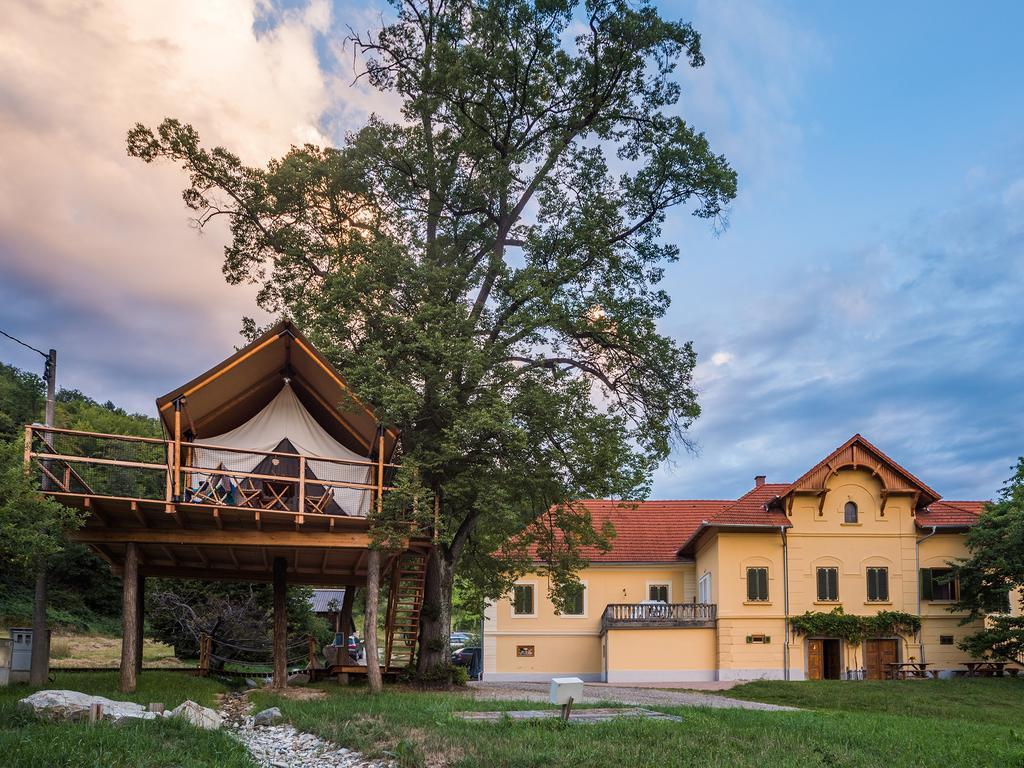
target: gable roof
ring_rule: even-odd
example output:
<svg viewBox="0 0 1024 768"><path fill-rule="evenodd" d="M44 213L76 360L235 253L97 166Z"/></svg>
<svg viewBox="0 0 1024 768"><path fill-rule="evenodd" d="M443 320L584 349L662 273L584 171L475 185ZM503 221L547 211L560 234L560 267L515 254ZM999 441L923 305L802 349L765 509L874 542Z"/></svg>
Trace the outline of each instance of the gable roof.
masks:
<svg viewBox="0 0 1024 768"><path fill-rule="evenodd" d="M578 502L590 514L594 530L600 530L606 522L615 528L615 537L611 540L612 550L603 553L593 548L583 548L582 554L594 563L666 563L678 561L677 551L679 542L688 538L700 525L702 520L714 515L733 502L726 500L685 500L629 501L600 499ZM535 556L535 549L531 548L530 554Z"/></svg>
<svg viewBox="0 0 1024 768"><path fill-rule="evenodd" d="M245 423L272 401L289 380L303 406L333 438L362 456L372 455L375 448L378 424L372 409L357 398L338 371L313 346L289 319L277 323L257 339L197 377L156 400L157 408L168 434L174 435L174 401L183 401L183 429L192 429L197 437L206 438L227 432ZM391 455L397 442L397 432L387 428L384 432L386 457Z"/></svg>
<svg viewBox="0 0 1024 768"><path fill-rule="evenodd" d="M791 485L787 493L812 492L821 493L827 486L827 482L839 469L847 467L870 469L882 482L884 494L897 493L912 493L917 495L917 507L924 507L940 499L940 495L858 433L852 437L819 462Z"/></svg>
<svg viewBox="0 0 1024 768"><path fill-rule="evenodd" d="M617 532L608 553L585 549L583 555L595 563L656 562L676 562L692 555L702 532L715 529L771 532L792 527L783 500L795 493L820 493L827 488L827 482L838 470L852 466L870 470L883 484L883 495L895 493L915 494L916 499L915 524L918 529L941 528L949 530L963 530L975 524L987 503L983 501L942 501L936 492L859 434L855 434L793 483L761 483L736 500L676 500L635 502L606 500L593 500L581 502L591 515L596 530L609 521Z"/></svg>

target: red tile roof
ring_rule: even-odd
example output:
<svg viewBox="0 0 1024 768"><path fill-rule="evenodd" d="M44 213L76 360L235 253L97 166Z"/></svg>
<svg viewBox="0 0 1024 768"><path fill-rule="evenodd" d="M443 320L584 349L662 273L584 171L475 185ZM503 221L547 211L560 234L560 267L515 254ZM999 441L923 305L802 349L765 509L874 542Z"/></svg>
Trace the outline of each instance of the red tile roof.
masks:
<svg viewBox="0 0 1024 768"><path fill-rule="evenodd" d="M933 526L944 527L970 527L976 522L978 517L983 511L987 502L981 501L936 501L918 513L915 521L918 528L929 528Z"/></svg>
<svg viewBox="0 0 1024 768"><path fill-rule="evenodd" d="M594 562L672 562L678 560L677 551L681 542L687 540L703 521L712 517L733 502L726 500L641 501L589 500L581 503L591 515L593 528L599 531L605 522L610 522L615 530L611 551L601 552L591 549L583 549L584 556Z"/></svg>
<svg viewBox="0 0 1024 768"><path fill-rule="evenodd" d="M791 527L791 521L778 505L769 507L772 500L786 496L802 481L794 483L766 483L756 486L737 500L685 500L633 501L593 500L581 502L591 515L595 531L610 521L616 532L610 552L601 552L591 549L582 552L592 562L616 563L633 562L673 562L686 555L692 555L692 547L703 530L715 528L743 528L776 530L781 527ZM963 528L972 526L986 506L984 501L936 501L918 511L915 522L918 528L926 529L932 527ZM861 443L889 463L924 494L935 493L858 434L831 455L836 455L855 442ZM817 470L826 464L827 459L815 466Z"/></svg>

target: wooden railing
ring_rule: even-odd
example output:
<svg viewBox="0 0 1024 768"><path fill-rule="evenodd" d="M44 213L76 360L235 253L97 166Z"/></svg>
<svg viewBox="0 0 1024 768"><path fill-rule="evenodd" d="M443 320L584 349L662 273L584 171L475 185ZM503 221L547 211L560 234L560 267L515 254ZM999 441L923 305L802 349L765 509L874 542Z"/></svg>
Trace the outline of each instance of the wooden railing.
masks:
<svg viewBox="0 0 1024 768"><path fill-rule="evenodd" d="M693 627L714 627L717 615L717 608L716 604L694 603L643 603L639 604L610 604L606 606L601 622L601 629L630 628Z"/></svg>
<svg viewBox="0 0 1024 768"><path fill-rule="evenodd" d="M273 451L242 450L228 447L146 437L108 434L30 425L25 428L25 463L43 491L89 496L250 508L307 514L342 514L362 517L388 490L397 465L377 459L349 460Z"/></svg>

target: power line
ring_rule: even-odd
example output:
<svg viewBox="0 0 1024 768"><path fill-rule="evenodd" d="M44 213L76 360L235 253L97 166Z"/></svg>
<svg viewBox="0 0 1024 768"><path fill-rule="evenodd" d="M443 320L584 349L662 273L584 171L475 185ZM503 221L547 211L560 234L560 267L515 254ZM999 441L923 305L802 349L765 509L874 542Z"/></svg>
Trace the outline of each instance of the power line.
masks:
<svg viewBox="0 0 1024 768"><path fill-rule="evenodd" d="M48 353L42 351L19 339L9 334L2 330L0 330L0 334L25 347L39 354L43 357L48 359L49 357Z"/></svg>

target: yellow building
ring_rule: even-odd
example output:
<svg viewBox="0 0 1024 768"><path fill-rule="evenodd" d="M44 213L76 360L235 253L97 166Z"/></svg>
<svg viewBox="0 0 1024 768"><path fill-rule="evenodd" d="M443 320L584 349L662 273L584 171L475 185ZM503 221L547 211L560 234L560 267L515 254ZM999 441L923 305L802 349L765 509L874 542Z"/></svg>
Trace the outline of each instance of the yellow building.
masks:
<svg viewBox="0 0 1024 768"><path fill-rule="evenodd" d="M857 434L793 483L774 484L758 476L753 489L738 500L621 502L586 501L596 528L608 520L617 530L612 550L589 554L591 565L579 575L584 588L566 612L557 614L550 600L544 575L525 575L507 597L488 607L484 630L484 678L490 680L547 680L556 675L576 675L586 680L614 682L665 682L755 679L809 679L885 676L890 662L923 661L929 669L948 674L970 659L956 644L978 626L963 626L949 608L956 598L957 585L944 579L950 560L967 554L962 539L985 505L978 501L942 501L937 493ZM922 630L914 635L872 638L856 648L837 638L803 636L793 632L788 618L810 611L829 612L839 607L849 614L871 615L881 611L899 611L921 616Z"/></svg>

